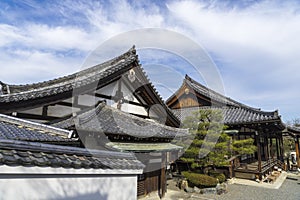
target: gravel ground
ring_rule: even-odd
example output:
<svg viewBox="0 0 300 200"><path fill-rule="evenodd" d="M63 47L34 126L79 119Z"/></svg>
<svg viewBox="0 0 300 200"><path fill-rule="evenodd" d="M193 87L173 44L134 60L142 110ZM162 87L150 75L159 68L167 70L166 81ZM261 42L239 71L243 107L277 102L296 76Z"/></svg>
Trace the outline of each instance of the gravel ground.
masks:
<svg viewBox="0 0 300 200"><path fill-rule="evenodd" d="M279 189L269 189L252 186L240 185L236 184L228 185L228 193L221 195L194 195L190 198L188 199L206 199L229 200L300 200L300 182L299 177L292 177L293 179L292 181L289 176Z"/></svg>
<svg viewBox="0 0 300 200"><path fill-rule="evenodd" d="M175 185L176 183L173 181L168 181L168 190L166 196L163 200L300 200L300 175L296 176L289 176L284 182L279 189L269 189L261 187L252 186L236 184L232 184L228 185L228 193L220 195L210 194L205 194L187 193L178 189ZM140 198L140 200L160 200L155 192L148 196L149 197Z"/></svg>

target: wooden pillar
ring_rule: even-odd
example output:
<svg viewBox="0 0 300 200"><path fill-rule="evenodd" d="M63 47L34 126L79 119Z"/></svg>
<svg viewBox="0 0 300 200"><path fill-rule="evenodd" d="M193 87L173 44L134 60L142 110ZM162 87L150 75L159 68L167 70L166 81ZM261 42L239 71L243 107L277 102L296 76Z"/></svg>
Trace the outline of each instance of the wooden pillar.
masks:
<svg viewBox="0 0 300 200"><path fill-rule="evenodd" d="M281 132L280 136L279 140L280 138L279 142L280 140L279 146L280 144L280 159L283 163L284 160L283 159L284 152L283 141L282 133Z"/></svg>
<svg viewBox="0 0 300 200"><path fill-rule="evenodd" d="M297 136L295 136L295 144L296 156L297 166L300 167L299 152L299 137Z"/></svg>
<svg viewBox="0 0 300 200"><path fill-rule="evenodd" d="M269 139L269 133L266 133L265 136L265 145L264 143L266 151L265 159L268 160L269 160L270 156L269 146L269 142L268 137Z"/></svg>
<svg viewBox="0 0 300 200"><path fill-rule="evenodd" d="M279 148L278 141L278 136L276 136L276 147L277 159L280 159L280 155L279 150L280 152Z"/></svg>
<svg viewBox="0 0 300 200"><path fill-rule="evenodd" d="M269 158L269 147L268 138L267 134L264 134L264 148L265 160L268 160Z"/></svg>
<svg viewBox="0 0 300 200"><path fill-rule="evenodd" d="M261 152L260 137L260 133L256 131L255 135L256 134L257 149L258 164L258 171L261 172Z"/></svg>
<svg viewBox="0 0 300 200"><path fill-rule="evenodd" d="M47 115L48 117L48 106L43 106L42 111L42 116L46 117Z"/></svg>
<svg viewBox="0 0 300 200"><path fill-rule="evenodd" d="M166 152L163 152L161 153L162 155L161 169L160 176L160 181L159 179L160 183L159 184L160 186L159 190L159 194L160 198L163 198L165 195L167 186L166 183L166 166L167 162L166 157L167 156Z"/></svg>
<svg viewBox="0 0 300 200"><path fill-rule="evenodd" d="M270 157L273 161L274 157L274 153L275 154L274 150L273 143L272 135L271 134L269 140L270 142L269 149L270 155Z"/></svg>

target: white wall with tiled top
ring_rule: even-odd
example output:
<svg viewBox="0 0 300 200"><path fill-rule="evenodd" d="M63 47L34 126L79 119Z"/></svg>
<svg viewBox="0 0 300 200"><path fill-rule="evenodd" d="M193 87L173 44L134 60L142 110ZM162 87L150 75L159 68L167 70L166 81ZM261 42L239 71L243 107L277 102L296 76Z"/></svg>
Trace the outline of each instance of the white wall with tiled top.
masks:
<svg viewBox="0 0 300 200"><path fill-rule="evenodd" d="M23 176L17 177L12 177L0 178L0 199L2 200L12 199L16 200L21 199L28 199L32 200L37 199L56 199L66 200L64 199L85 200L117 200L128 200L137 198L137 175L127 176L117 176L103 177L80 177L75 178L65 177L60 178L58 177L54 178L32 177L20 178Z"/></svg>

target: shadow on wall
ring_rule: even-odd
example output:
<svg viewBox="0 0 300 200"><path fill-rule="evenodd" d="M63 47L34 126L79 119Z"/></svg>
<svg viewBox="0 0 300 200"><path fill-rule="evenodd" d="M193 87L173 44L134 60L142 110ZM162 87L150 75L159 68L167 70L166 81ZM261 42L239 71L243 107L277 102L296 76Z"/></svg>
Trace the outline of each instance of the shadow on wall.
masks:
<svg viewBox="0 0 300 200"><path fill-rule="evenodd" d="M99 192L95 192L95 193L86 194L82 195L77 195L73 197L70 197L58 198L52 200L107 200L108 198L107 194L100 194Z"/></svg>
<svg viewBox="0 0 300 200"><path fill-rule="evenodd" d="M136 193L137 187L136 182L137 178L135 175L131 176L115 176L111 175L109 176L100 177L74 178L42 178L44 177L36 178L29 178L31 177L23 178L22 177L16 178L12 177L12 178L0 179L0 200L5 199L50 199L54 200L71 199L80 200L84 199L88 200L92 199L103 200L101 199L114 200L114 199L123 200L136 199L137 195Z"/></svg>

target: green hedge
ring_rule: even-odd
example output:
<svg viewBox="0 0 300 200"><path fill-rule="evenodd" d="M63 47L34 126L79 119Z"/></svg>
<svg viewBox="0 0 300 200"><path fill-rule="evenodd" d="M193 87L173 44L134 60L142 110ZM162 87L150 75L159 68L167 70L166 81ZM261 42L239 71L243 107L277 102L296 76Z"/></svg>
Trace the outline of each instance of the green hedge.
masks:
<svg viewBox="0 0 300 200"><path fill-rule="evenodd" d="M222 183L226 181L226 177L223 173L219 173L215 171L211 170L210 172L209 170L209 175L219 180L220 183Z"/></svg>
<svg viewBox="0 0 300 200"><path fill-rule="evenodd" d="M216 178L203 174L199 174L185 171L186 172L182 172L182 175L188 180L190 188L195 186L199 188L215 187L216 186L218 182Z"/></svg>

